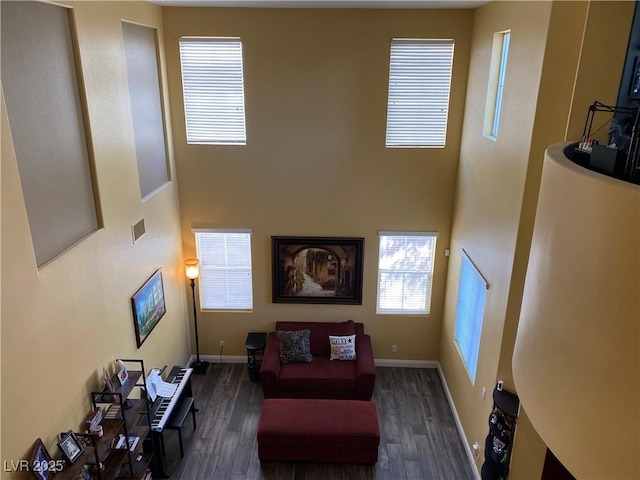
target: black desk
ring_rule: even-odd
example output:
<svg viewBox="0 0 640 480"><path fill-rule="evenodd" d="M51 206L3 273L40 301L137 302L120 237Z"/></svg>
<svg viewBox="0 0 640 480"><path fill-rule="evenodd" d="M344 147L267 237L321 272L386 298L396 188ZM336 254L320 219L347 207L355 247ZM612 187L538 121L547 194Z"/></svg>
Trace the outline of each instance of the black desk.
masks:
<svg viewBox="0 0 640 480"><path fill-rule="evenodd" d="M250 332L247 337L245 345L247 352L247 362L249 377L252 381L258 382L260 378L260 369L262 361L262 358L266 344L267 333L261 332Z"/></svg>

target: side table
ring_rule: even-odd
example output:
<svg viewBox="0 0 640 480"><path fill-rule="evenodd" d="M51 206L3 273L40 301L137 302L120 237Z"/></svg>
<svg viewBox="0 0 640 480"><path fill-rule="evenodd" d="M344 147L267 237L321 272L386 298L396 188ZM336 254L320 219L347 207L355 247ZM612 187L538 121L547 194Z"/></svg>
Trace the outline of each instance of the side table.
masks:
<svg viewBox="0 0 640 480"><path fill-rule="evenodd" d="M267 333L263 332L250 332L247 337L245 345L247 352L247 362L249 377L253 382L258 382L260 378L260 369L263 355L266 344Z"/></svg>

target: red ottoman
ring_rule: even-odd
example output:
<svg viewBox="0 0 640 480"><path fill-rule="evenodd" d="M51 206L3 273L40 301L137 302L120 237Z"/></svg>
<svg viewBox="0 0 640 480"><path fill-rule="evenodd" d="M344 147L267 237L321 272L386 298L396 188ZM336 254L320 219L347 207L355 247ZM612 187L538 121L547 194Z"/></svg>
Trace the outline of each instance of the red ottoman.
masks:
<svg viewBox="0 0 640 480"><path fill-rule="evenodd" d="M273 398L264 400L260 417L257 436L259 461L294 461L356 463L369 463L373 464L377 463L380 434L376 407L374 402L355 400L309 399L294 399Z"/></svg>

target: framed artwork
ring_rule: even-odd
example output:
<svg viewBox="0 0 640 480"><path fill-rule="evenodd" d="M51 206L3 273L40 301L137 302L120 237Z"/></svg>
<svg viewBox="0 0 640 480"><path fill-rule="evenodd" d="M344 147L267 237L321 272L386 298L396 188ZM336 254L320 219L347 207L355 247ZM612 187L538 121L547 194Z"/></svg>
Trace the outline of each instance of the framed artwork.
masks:
<svg viewBox="0 0 640 480"><path fill-rule="evenodd" d="M115 391L115 387L111 378L106 369L103 366L103 378L105 382L105 389L110 392L114 392Z"/></svg>
<svg viewBox="0 0 640 480"><path fill-rule="evenodd" d="M129 376L127 371L126 368L121 368L118 373L118 378L120 382L121 385L124 385Z"/></svg>
<svg viewBox="0 0 640 480"><path fill-rule="evenodd" d="M139 348L164 315L166 313L166 309L161 268L158 269L142 286L133 296L131 300L137 346Z"/></svg>
<svg viewBox="0 0 640 480"><path fill-rule="evenodd" d="M634 62L632 73L631 81L629 87L629 95L635 98L640 97L640 57L636 56Z"/></svg>
<svg viewBox="0 0 640 480"><path fill-rule="evenodd" d="M41 480L47 480L52 477L52 473L50 467L53 463L51 457L48 452L41 439L38 437L33 447L29 459L29 469L32 473L34 478Z"/></svg>
<svg viewBox="0 0 640 480"><path fill-rule="evenodd" d="M66 459L70 464L76 461L84 451L84 443L80 441L74 433L74 432L70 430L65 434L62 435L62 437L58 443L58 446Z"/></svg>
<svg viewBox="0 0 640 480"><path fill-rule="evenodd" d="M364 238L322 237L289 237L273 236L272 241L272 302L277 303L351 304L362 305L363 252Z"/></svg>

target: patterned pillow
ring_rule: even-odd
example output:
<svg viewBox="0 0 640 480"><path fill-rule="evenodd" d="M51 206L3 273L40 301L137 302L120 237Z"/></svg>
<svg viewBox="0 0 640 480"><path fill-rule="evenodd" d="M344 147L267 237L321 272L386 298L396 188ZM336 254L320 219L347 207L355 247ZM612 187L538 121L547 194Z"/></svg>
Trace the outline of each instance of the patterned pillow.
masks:
<svg viewBox="0 0 640 480"><path fill-rule="evenodd" d="M329 336L331 353L330 360L356 360L355 343L356 335L350 335L348 336Z"/></svg>
<svg viewBox="0 0 640 480"><path fill-rule="evenodd" d="M310 351L310 329L293 331L276 331L279 347L279 353L281 364L298 363L309 363L314 361Z"/></svg>

